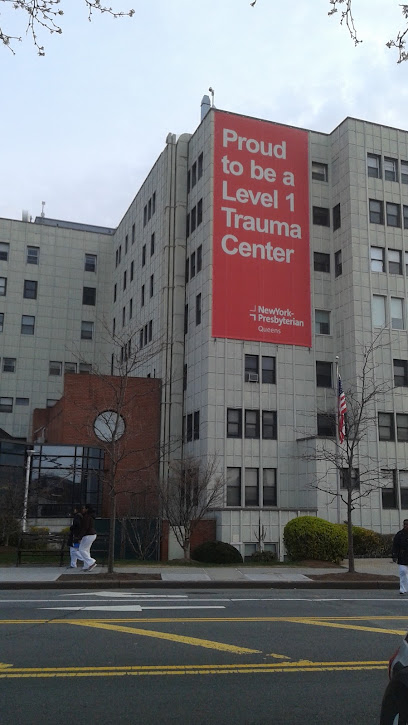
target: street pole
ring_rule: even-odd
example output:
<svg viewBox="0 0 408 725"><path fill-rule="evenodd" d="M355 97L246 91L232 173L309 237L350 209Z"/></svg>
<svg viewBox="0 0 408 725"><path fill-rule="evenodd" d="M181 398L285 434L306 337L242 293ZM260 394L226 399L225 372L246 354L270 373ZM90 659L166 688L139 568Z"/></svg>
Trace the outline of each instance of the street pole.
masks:
<svg viewBox="0 0 408 725"><path fill-rule="evenodd" d="M37 452L32 449L26 451L27 458L26 462L25 479L24 500L23 504L22 525L22 530L25 534L27 527L27 521L28 501L29 489L31 468L31 464L32 456Z"/></svg>
<svg viewBox="0 0 408 725"><path fill-rule="evenodd" d="M340 481L339 458L339 408L338 404L339 396L338 392L339 390L339 356L335 356L335 380L336 402L336 468L337 510L337 523L340 524L341 522L341 490Z"/></svg>

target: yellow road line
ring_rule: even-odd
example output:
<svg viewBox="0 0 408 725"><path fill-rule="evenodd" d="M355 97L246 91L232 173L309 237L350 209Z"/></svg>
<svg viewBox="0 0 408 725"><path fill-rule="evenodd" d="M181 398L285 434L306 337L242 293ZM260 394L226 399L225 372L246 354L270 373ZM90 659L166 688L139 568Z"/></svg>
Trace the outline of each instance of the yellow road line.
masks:
<svg viewBox="0 0 408 725"><path fill-rule="evenodd" d="M403 635L406 634L406 630L388 629L373 627L369 627L358 625L346 624L324 621L317 618L314 619L310 618L298 618L296 621L301 624L315 625L315 626L335 628L362 631L379 633Z"/></svg>
<svg viewBox="0 0 408 725"><path fill-rule="evenodd" d="M224 623L245 622L249 623L276 622L299 622L299 617L243 617L239 618L225 617L187 617L176 617L126 618L122 617L118 618L92 618L91 622L112 623L128 623L132 622L141 624L146 623L189 623L206 623L219 622ZM342 621L380 621L385 620L406 621L408 626L408 616L390 616L385 616L328 617L304 617L303 620L312 620L341 622ZM57 624L74 623L79 620L73 619L56 619L20 619L0 620L0 624L8 625L15 624Z"/></svg>
<svg viewBox="0 0 408 725"><path fill-rule="evenodd" d="M250 649L213 641L184 636L176 635L168 633L136 628L113 625L87 620L72 620L71 624L117 632L124 632L124 633L150 637L158 639L162 639L189 645L222 651L232 652L236 654L258 654L261 650L254 649Z"/></svg>

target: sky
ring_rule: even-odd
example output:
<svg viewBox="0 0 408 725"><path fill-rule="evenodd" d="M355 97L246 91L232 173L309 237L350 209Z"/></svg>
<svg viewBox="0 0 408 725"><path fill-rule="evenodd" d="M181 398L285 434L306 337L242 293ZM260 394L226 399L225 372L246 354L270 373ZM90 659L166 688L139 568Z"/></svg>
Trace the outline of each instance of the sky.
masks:
<svg viewBox="0 0 408 725"><path fill-rule="evenodd" d="M40 214L45 200L45 216L116 228L164 145L167 133L192 133L200 122L200 101L211 85L215 92L215 106L221 109L324 132L331 132L345 117L351 116L408 130L408 62L397 65L397 51L388 50L384 44L403 26L399 0L354 0L356 25L363 43L355 47L345 28L339 25L339 14L328 17L329 0L258 0L254 8L248 0L109 0L114 9L136 9L133 18L114 19L105 13L88 22L84 0L60 0L62 35L40 31L40 41L45 47L46 57L39 57L26 31L24 14L0 0L0 28L24 39L14 45L16 55L0 46L0 81L3 99L0 116L0 217L21 219L22 209L34 217Z"/></svg>

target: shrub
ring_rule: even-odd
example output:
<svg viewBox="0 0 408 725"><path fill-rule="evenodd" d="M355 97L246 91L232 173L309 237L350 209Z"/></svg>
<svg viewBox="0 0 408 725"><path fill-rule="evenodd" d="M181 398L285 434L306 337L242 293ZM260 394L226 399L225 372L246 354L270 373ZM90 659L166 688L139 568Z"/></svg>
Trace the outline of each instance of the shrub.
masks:
<svg viewBox="0 0 408 725"><path fill-rule="evenodd" d="M28 532L34 536L41 536L45 537L50 533L48 527L35 526L31 526ZM41 550L44 546L44 543L38 538L34 541L30 542L26 542L24 548Z"/></svg>
<svg viewBox="0 0 408 725"><path fill-rule="evenodd" d="M207 563L229 564L236 563L242 563L243 561L242 557L238 550L233 546L227 543L219 541L214 542L205 542L194 549L192 553L192 558L196 561Z"/></svg>
<svg viewBox="0 0 408 725"><path fill-rule="evenodd" d="M276 562L277 558L276 554L272 551L256 551L250 556L248 560L255 563L271 563Z"/></svg>
<svg viewBox="0 0 408 725"><path fill-rule="evenodd" d="M392 534L381 534L369 529L361 527L353 526L353 543L354 553L356 557L378 558L391 556L393 536ZM344 526L346 532L348 527Z"/></svg>
<svg viewBox="0 0 408 725"><path fill-rule="evenodd" d="M300 560L311 559L338 563L347 555L347 533L343 526L331 523L316 517L304 516L293 519L286 524L284 531L284 541L289 557L294 560Z"/></svg>

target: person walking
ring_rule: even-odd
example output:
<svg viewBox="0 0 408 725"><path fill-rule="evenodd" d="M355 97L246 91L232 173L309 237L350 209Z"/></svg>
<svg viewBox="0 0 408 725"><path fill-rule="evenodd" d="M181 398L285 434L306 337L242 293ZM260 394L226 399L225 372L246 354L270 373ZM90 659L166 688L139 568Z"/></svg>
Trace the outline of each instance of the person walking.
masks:
<svg viewBox="0 0 408 725"><path fill-rule="evenodd" d="M73 518L67 543L70 549L70 568L78 568L77 563L81 558L79 552L80 538L80 534L82 522L82 517L80 505L75 505L73 509Z"/></svg>
<svg viewBox="0 0 408 725"><path fill-rule="evenodd" d="M400 595L408 595L408 519L403 520L403 527L395 536L393 540L392 555L393 562L399 564L400 588Z"/></svg>
<svg viewBox="0 0 408 725"><path fill-rule="evenodd" d="M95 515L93 509L89 504L85 504L82 508L82 522L80 532L79 558L83 559L83 571L88 572L96 567L96 560L91 557L90 550L96 538L95 521Z"/></svg>

